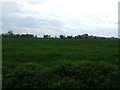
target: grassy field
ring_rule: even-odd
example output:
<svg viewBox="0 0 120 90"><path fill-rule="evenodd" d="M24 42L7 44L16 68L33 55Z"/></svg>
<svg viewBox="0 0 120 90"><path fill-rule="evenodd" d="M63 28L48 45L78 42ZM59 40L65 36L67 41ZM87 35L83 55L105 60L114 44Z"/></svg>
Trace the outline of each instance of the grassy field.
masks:
<svg viewBox="0 0 120 90"><path fill-rule="evenodd" d="M3 67L2 65L3 73L3 88L34 88L113 88L117 87L116 88L120 87L120 71L118 71L118 41L116 40L110 40L88 39L49 39L27 38L3 38L2 49Z"/></svg>

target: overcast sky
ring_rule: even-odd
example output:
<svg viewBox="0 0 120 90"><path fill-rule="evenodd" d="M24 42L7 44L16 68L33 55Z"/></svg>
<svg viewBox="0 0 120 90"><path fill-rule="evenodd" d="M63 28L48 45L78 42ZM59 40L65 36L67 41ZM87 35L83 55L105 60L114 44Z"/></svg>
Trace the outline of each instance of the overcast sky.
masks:
<svg viewBox="0 0 120 90"><path fill-rule="evenodd" d="M9 30L11 30L15 33L21 33L19 34L26 33L30 33L35 34L39 36L43 36L45 34L49 34L53 36L57 36L62 34L65 35L80 35L86 33L90 35L103 36L113 36L117 37L118 35L118 1L120 0L20 0L16 2L11 2L7 3L7 2L2 4L2 20L3 18L2 25L3 25L2 32L5 33Z"/></svg>

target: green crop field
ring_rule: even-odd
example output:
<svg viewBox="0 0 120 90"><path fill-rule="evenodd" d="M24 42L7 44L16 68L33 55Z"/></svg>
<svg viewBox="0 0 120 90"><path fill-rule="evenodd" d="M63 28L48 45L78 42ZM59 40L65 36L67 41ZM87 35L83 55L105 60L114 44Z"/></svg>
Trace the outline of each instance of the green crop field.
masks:
<svg viewBox="0 0 120 90"><path fill-rule="evenodd" d="M106 39L51 39L29 38L3 38L2 41L2 72L3 88L116 88L120 87L120 71L118 71L118 40L112 39L114 40Z"/></svg>

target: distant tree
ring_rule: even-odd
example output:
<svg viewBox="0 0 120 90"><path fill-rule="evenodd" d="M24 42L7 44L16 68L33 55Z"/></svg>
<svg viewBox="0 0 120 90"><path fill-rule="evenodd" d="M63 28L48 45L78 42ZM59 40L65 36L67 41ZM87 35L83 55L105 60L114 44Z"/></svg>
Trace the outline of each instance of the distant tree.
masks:
<svg viewBox="0 0 120 90"><path fill-rule="evenodd" d="M73 36L67 36L67 38L73 38Z"/></svg>
<svg viewBox="0 0 120 90"><path fill-rule="evenodd" d="M14 36L12 37L19 38L22 36L20 34L14 34Z"/></svg>
<svg viewBox="0 0 120 90"><path fill-rule="evenodd" d="M57 36L54 37L57 38Z"/></svg>
<svg viewBox="0 0 120 90"><path fill-rule="evenodd" d="M78 36L73 37L76 39L78 39Z"/></svg>
<svg viewBox="0 0 120 90"><path fill-rule="evenodd" d="M78 35L74 37L75 39L79 39L83 36L80 35Z"/></svg>
<svg viewBox="0 0 120 90"><path fill-rule="evenodd" d="M46 38L46 35L43 35L44 38Z"/></svg>
<svg viewBox="0 0 120 90"><path fill-rule="evenodd" d="M115 39L115 37L110 37L111 39Z"/></svg>
<svg viewBox="0 0 120 90"><path fill-rule="evenodd" d="M87 38L92 39L95 37L92 35Z"/></svg>
<svg viewBox="0 0 120 90"><path fill-rule="evenodd" d="M3 33L2 32L2 37L6 37L7 35Z"/></svg>
<svg viewBox="0 0 120 90"><path fill-rule="evenodd" d="M37 38L37 35L33 36L36 38Z"/></svg>
<svg viewBox="0 0 120 90"><path fill-rule="evenodd" d="M2 33L2 37L7 37L12 38L10 37L15 38L37 38L37 35L34 36L33 34L27 34L29 33L25 34L12 34L14 33L10 30L6 33Z"/></svg>
<svg viewBox="0 0 120 90"><path fill-rule="evenodd" d="M8 37L13 37L13 31L11 30L9 30L7 34L8 34Z"/></svg>
<svg viewBox="0 0 120 90"><path fill-rule="evenodd" d="M62 38L65 36L61 35L58 37Z"/></svg>
<svg viewBox="0 0 120 90"><path fill-rule="evenodd" d="M51 38L51 35L48 35L48 38Z"/></svg>
<svg viewBox="0 0 120 90"><path fill-rule="evenodd" d="M10 30L9 29L8 34L13 34L13 32L14 31Z"/></svg>
<svg viewBox="0 0 120 90"><path fill-rule="evenodd" d="M97 39L97 36L94 36L95 39Z"/></svg>
<svg viewBox="0 0 120 90"><path fill-rule="evenodd" d="M80 35L78 35L79 40L82 36Z"/></svg>
<svg viewBox="0 0 120 90"><path fill-rule="evenodd" d="M66 38L65 35L61 35L58 37L62 38Z"/></svg>
<svg viewBox="0 0 120 90"><path fill-rule="evenodd" d="M47 38L51 38L51 36L49 35L45 35L42 37Z"/></svg>
<svg viewBox="0 0 120 90"><path fill-rule="evenodd" d="M87 34L82 34L82 38L88 38L89 35Z"/></svg>

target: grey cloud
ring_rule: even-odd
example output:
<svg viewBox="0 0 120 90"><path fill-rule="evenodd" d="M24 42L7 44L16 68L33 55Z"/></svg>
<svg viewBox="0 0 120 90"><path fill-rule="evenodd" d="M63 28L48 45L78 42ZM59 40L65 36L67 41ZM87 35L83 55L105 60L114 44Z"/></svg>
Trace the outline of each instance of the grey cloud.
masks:
<svg viewBox="0 0 120 90"><path fill-rule="evenodd" d="M13 2L9 2L7 3L3 3L2 6L2 12L3 16L14 16L12 15L23 13L23 10L22 9L17 3Z"/></svg>
<svg viewBox="0 0 120 90"><path fill-rule="evenodd" d="M36 24L33 24L38 20L33 19L35 18L27 17L16 17L18 16L14 17L16 16L10 16L12 17L7 17L3 18L3 23L4 27L3 28L7 26L8 27L15 26L19 28L24 27L26 27L29 28L27 27L31 28L35 28L36 26Z"/></svg>
<svg viewBox="0 0 120 90"><path fill-rule="evenodd" d="M111 36L116 35L117 32L113 30L117 30L117 27L113 25L113 27L111 28L107 27L102 27L97 24L102 23L112 23L108 21L106 21L101 17L103 16L92 15L87 17L83 19L68 18L70 19L68 20L64 17L60 16L60 13L56 11L54 12L49 13L39 12L38 15L34 16L35 14L35 13L25 10L20 6L16 3L5 3L3 7L3 31L7 32L9 30L13 30L13 32L18 33L32 33L36 34L40 36L44 34L58 35L62 34L67 35L76 35L86 33L94 35L98 35ZM62 7L60 6L54 5L50 8L54 9L58 9ZM37 3L42 4L47 2L49 1L38 1L40 2L36 2L33 4L39 4ZM32 2L28 2L30 4L32 4L34 3ZM89 22L92 22L92 25L89 24ZM34 14L33 16L30 14Z"/></svg>
<svg viewBox="0 0 120 90"><path fill-rule="evenodd" d="M51 0L35 0L37 1L31 0L27 0L27 2L26 0L27 4L33 4L31 5L36 4L43 4Z"/></svg>
<svg viewBox="0 0 120 90"><path fill-rule="evenodd" d="M39 26L37 27L42 28L48 28L54 30L55 30L58 31L56 30L60 31L61 30L62 31L64 24L62 21L55 19L47 19L49 20L44 19L40 19L38 23L39 23Z"/></svg>

